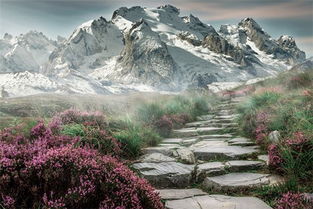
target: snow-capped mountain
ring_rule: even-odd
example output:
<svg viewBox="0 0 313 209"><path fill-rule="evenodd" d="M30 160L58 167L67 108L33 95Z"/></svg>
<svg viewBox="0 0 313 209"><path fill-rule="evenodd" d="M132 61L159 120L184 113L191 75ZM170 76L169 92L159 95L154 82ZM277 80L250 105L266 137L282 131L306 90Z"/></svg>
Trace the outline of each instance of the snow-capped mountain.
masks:
<svg viewBox="0 0 313 209"><path fill-rule="evenodd" d="M298 48L293 38L285 35L276 40L272 38L251 18L247 18L241 21L236 25L223 25L217 30L210 25L205 24L198 18L192 15L181 18L179 9L170 5L154 8L145 8L137 6L129 8L123 7L114 12L110 21L102 17L98 19L89 21L77 27L68 39L58 38L58 41L52 41L45 37L42 33L32 32L14 38L8 35L0 40L0 85L11 96L17 96L42 92L92 93L103 94L124 92L130 90L180 90L190 87L204 87L213 82L238 81L244 81L258 77L272 76L305 60L305 53ZM27 90L16 90L23 88ZM42 86L42 82L47 84Z"/></svg>

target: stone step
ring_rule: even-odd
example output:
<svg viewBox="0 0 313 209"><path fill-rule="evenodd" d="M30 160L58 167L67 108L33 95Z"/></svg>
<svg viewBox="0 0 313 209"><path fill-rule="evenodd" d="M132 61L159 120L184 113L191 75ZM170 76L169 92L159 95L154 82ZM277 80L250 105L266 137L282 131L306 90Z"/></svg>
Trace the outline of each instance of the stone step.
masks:
<svg viewBox="0 0 313 209"><path fill-rule="evenodd" d="M188 165L177 162L163 162L159 163L136 163L131 166L138 172L140 176L148 180L151 184L157 188L181 188L189 186L193 180L192 176L194 171L194 165Z"/></svg>
<svg viewBox="0 0 313 209"><path fill-rule="evenodd" d="M247 190L253 188L257 188L265 185L269 185L276 184L280 182L282 182L282 180L276 176L273 176L269 174L253 173L243 172L245 173L231 173L223 175L211 177L206 177L203 183L203 185L205 188L213 190L222 192L223 191L230 191Z"/></svg>
<svg viewBox="0 0 313 209"><path fill-rule="evenodd" d="M197 116L196 120L197 118L197 121L203 121L212 119L214 116L215 115L210 114L212 115L205 115Z"/></svg>
<svg viewBox="0 0 313 209"><path fill-rule="evenodd" d="M226 138L233 138L233 135L229 134L212 134L210 135L203 135L199 136L199 139L211 139Z"/></svg>
<svg viewBox="0 0 313 209"><path fill-rule="evenodd" d="M194 188L192 189L165 189L157 190L157 191L162 199L163 200L169 200L182 199L187 198L204 195L206 195L208 194L199 189L194 189Z"/></svg>
<svg viewBox="0 0 313 209"><path fill-rule="evenodd" d="M215 134L224 129L220 127L190 127L192 128L187 128L177 129L172 131L172 137L176 138L185 137L191 137L201 135Z"/></svg>
<svg viewBox="0 0 313 209"><path fill-rule="evenodd" d="M185 127L189 128L196 127L203 127L207 126L220 127L227 127L231 126L238 127L238 123L236 123L232 121L228 120L227 122L220 121L216 122L218 121L206 121L194 122L185 124Z"/></svg>
<svg viewBox="0 0 313 209"><path fill-rule="evenodd" d="M225 174L228 172L242 172L254 170L257 170L265 166L265 163L262 161L239 160L232 160L234 161L220 162L210 162L199 164L198 164L196 168L196 172L197 182L202 182L205 177L211 176L215 176Z"/></svg>
<svg viewBox="0 0 313 209"><path fill-rule="evenodd" d="M251 146L256 145L255 142L251 141L250 139L243 137L237 137L235 138L234 138L228 141L229 144L233 146Z"/></svg>
<svg viewBox="0 0 313 209"><path fill-rule="evenodd" d="M205 122L206 124L215 123L234 123L234 119L227 118L221 119L214 118Z"/></svg>
<svg viewBox="0 0 313 209"><path fill-rule="evenodd" d="M142 156L139 160L141 162L148 163L152 163L169 162L175 162L176 160L177 159L161 154L163 153L150 153L152 154L147 154Z"/></svg>
<svg viewBox="0 0 313 209"><path fill-rule="evenodd" d="M214 119L232 119L232 120L236 119L239 115L237 114L233 114L231 115L217 116L214 117Z"/></svg>
<svg viewBox="0 0 313 209"><path fill-rule="evenodd" d="M190 147L193 151L197 159L209 161L212 160L219 158L228 159L238 159L242 157L243 156L247 156L259 153L258 146L244 146L246 147L238 146L229 146L227 142L218 140L219 141L215 141L211 140L212 141L201 141L195 144L194 144Z"/></svg>
<svg viewBox="0 0 313 209"><path fill-rule="evenodd" d="M165 207L168 209L271 209L271 207L261 200L255 197L236 197L221 195L194 195L194 196L186 198L177 199L165 201Z"/></svg>

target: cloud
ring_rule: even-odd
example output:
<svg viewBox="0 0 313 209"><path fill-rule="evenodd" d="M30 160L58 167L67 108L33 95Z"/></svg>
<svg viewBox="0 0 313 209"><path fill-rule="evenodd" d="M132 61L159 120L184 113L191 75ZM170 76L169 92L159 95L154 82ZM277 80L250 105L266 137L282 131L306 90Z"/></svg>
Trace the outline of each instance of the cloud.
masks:
<svg viewBox="0 0 313 209"><path fill-rule="evenodd" d="M193 11L197 11L201 13L203 18L209 21L214 21L230 19L237 18L252 17L261 19L280 18L286 18L313 17L312 12L313 6L311 1L250 1L241 1L233 2L224 0L219 2L215 1L214 2L196 1L185 2L179 3L183 8Z"/></svg>
<svg viewBox="0 0 313 209"><path fill-rule="evenodd" d="M297 43L306 44L304 43L313 44L313 36L308 36L306 37L300 37L296 38Z"/></svg>

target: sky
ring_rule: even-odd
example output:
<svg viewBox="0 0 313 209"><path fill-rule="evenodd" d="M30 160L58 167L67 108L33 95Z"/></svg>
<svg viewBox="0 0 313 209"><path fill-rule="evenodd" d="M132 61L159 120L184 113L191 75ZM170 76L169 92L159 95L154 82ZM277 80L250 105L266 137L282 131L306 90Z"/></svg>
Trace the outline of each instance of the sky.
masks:
<svg viewBox="0 0 313 209"><path fill-rule="evenodd" d="M270 34L273 38L277 38L281 35L287 34L295 37L298 46L307 53L307 57L313 56L313 0L165 0L80 0L0 0L0 36L2 37L6 32L15 35L33 30L42 32L49 37L55 39L57 35L68 37L78 25L89 20L98 18L101 16L110 19L114 10L124 6L128 7L133 6L156 7L161 5L170 4L175 6L180 9L182 16L192 14L198 17L205 23L213 25L218 30L221 24L236 24L242 19L246 17L252 17L261 25L264 30Z"/></svg>

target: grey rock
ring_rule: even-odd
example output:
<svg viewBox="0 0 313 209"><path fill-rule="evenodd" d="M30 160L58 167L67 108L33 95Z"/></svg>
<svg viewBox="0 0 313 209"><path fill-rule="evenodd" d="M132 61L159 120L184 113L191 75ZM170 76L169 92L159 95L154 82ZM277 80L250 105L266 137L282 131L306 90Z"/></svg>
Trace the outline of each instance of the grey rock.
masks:
<svg viewBox="0 0 313 209"><path fill-rule="evenodd" d="M197 178L197 182L199 182L203 181L204 178L208 176L213 176L220 175L225 173L225 167L224 163L220 162L207 162L209 163L205 163L197 165L196 172Z"/></svg>
<svg viewBox="0 0 313 209"><path fill-rule="evenodd" d="M198 144L193 145L193 151L197 159L204 160L210 160L218 158L222 158L233 159L239 158L241 156L250 155L256 153L260 152L259 151L256 146L249 146L245 147L239 146L228 146L227 142L219 141L203 141L201 145L200 143L202 142L196 143Z"/></svg>
<svg viewBox="0 0 313 209"><path fill-rule="evenodd" d="M181 148L174 151L175 154L173 154L179 158L177 159L179 159L183 162L189 164L195 164L196 162L196 160L193 152L188 148Z"/></svg>
<svg viewBox="0 0 313 209"><path fill-rule="evenodd" d="M141 157L140 161L143 162L151 163L168 162L174 162L175 160L175 159L168 156L164 155L160 153L150 153L152 154L147 154Z"/></svg>
<svg viewBox="0 0 313 209"><path fill-rule="evenodd" d="M166 138L162 140L162 143L165 144L179 144L184 140L181 138Z"/></svg>
<svg viewBox="0 0 313 209"><path fill-rule="evenodd" d="M229 173L231 174L220 175L222 176L209 177L205 178L203 185L207 188L211 188L219 191L222 190L222 191L227 190L232 190L234 191L240 189L246 189L259 187L263 185L269 185L271 182L269 178L270 174L249 173Z"/></svg>
<svg viewBox="0 0 313 209"><path fill-rule="evenodd" d="M197 136L198 134L197 130L194 128L184 128L180 129L177 129L172 131L172 136L175 137L188 137Z"/></svg>
<svg viewBox="0 0 313 209"><path fill-rule="evenodd" d="M136 163L131 166L140 173L138 174L143 177L149 181L153 185L158 188L164 188L164 187L168 188L175 187L179 188L186 187L192 182L192 177L194 169L194 165L186 165L181 163L175 162L164 162L160 163Z"/></svg>
<svg viewBox="0 0 313 209"><path fill-rule="evenodd" d="M271 132L270 132L268 136L269 141L272 143L279 143L281 138L280 132L276 130Z"/></svg>
<svg viewBox="0 0 313 209"><path fill-rule="evenodd" d="M173 148L169 147L147 147L149 148L144 148L143 151L145 154L158 153L160 153L167 156L171 156L173 153Z"/></svg>
<svg viewBox="0 0 313 209"><path fill-rule="evenodd" d="M258 155L258 159L266 162L267 166L269 162L269 156L267 155Z"/></svg>
<svg viewBox="0 0 313 209"><path fill-rule="evenodd" d="M261 200L257 198L253 197L235 197L220 195L206 195L202 196L197 196L184 199L166 201L165 205L167 209L271 209L271 207L269 206Z"/></svg>
<svg viewBox="0 0 313 209"><path fill-rule="evenodd" d="M198 127L196 130L199 135L202 135L215 134L222 130L222 128L218 127Z"/></svg>
<svg viewBox="0 0 313 209"><path fill-rule="evenodd" d="M234 138L228 141L230 144L231 145L232 145L237 146L235 145L244 146L254 145L256 144L249 139L244 137L237 137L239 138Z"/></svg>
<svg viewBox="0 0 313 209"><path fill-rule="evenodd" d="M255 161L241 160L238 160L234 161L229 161L224 164L227 166L227 170L234 172L240 172L250 170L255 170L263 167L266 164L262 161Z"/></svg>
<svg viewBox="0 0 313 209"><path fill-rule="evenodd" d="M215 116L213 115L200 115L202 116L197 116L197 120L202 121L206 121L211 119Z"/></svg>
<svg viewBox="0 0 313 209"><path fill-rule="evenodd" d="M157 190L158 193L159 191L160 197L164 200L169 200L182 199L197 196L205 195L208 194L199 189L163 189L161 190Z"/></svg>

